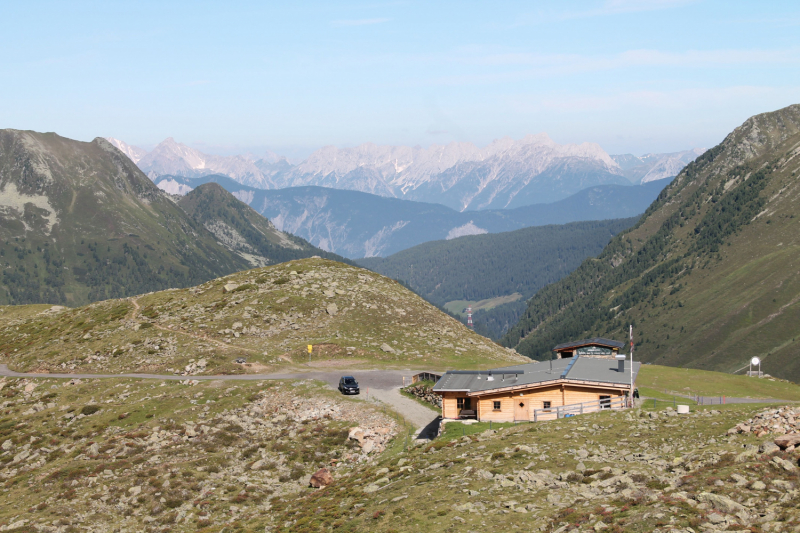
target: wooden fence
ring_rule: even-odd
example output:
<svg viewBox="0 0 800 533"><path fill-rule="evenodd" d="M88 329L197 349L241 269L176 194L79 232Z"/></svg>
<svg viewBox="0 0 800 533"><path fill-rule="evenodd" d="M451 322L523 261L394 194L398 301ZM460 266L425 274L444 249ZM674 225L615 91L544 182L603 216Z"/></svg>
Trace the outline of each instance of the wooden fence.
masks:
<svg viewBox="0 0 800 533"><path fill-rule="evenodd" d="M440 378L441 380L441 375L429 372L422 372L412 376L412 384L421 381L430 381L436 383Z"/></svg>

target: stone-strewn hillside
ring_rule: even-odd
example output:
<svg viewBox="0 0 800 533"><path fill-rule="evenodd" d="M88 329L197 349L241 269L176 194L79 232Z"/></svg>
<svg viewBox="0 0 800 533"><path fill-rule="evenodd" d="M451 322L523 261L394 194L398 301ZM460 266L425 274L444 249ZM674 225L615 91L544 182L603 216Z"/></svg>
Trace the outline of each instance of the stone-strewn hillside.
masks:
<svg viewBox="0 0 800 533"><path fill-rule="evenodd" d="M728 435L729 427L751 416L758 406L724 406L724 410L702 410L679 416L671 407L665 411L634 410L598 413L536 424L472 425L448 424L442 439L398 457L382 456L375 464L356 471L340 483L298 499L277 501L272 507L274 532L301 532L330 530L410 533L418 531L499 531L689 533L700 531L797 531L800 526L798 451L774 445L774 434L760 439L751 434Z"/></svg>
<svg viewBox="0 0 800 533"><path fill-rule="evenodd" d="M310 382L256 382L96 380L2 380L0 386L3 401L0 427L0 531L74 532L219 531L225 527L237 529L242 524L262 530L269 522L271 502L294 499L308 487L311 475L320 468L327 468L335 480L374 460L400 428L395 420L363 402L335 397L333 392Z"/></svg>
<svg viewBox="0 0 800 533"><path fill-rule="evenodd" d="M527 360L474 333L394 281L363 269L323 259L307 259L237 273L188 289L172 289L129 299L110 300L72 309L45 306L0 307L0 361L19 371L56 372L139 372L196 374L265 372L289 365L384 367L416 368L491 367ZM251 367L232 362L242 356ZM314 346L312 355L306 351L309 344Z"/></svg>

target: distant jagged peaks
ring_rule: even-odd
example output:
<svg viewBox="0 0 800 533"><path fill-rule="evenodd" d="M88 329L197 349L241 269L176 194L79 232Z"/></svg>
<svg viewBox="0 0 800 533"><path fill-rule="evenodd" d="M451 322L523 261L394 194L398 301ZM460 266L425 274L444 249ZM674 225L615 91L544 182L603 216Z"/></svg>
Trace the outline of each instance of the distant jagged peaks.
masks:
<svg viewBox="0 0 800 533"><path fill-rule="evenodd" d="M105 139L122 152L135 163L138 163L147 153L147 151L141 148L135 146L129 145L123 141L112 137L108 137Z"/></svg>
<svg viewBox="0 0 800 533"><path fill-rule="evenodd" d="M557 144L544 132L515 140L509 137L500 138L481 148L469 142L454 142L444 145L434 144L426 148L368 143L346 148L326 146L312 153L304 162L294 165L270 152L264 157L208 155L168 138L146 155L133 154L139 167L153 179L166 175L194 178L214 174L226 175L244 185L265 189L277 189L302 186L319 186L364 192L391 197L442 204L457 210L500 209L558 201L589 187L607 184L629 185L674 176L693 158L690 151L673 154L649 154L640 158L633 156L610 156L597 143ZM124 143L114 140L126 154L132 153Z"/></svg>
<svg viewBox="0 0 800 533"><path fill-rule="evenodd" d="M626 177L635 183L646 183L676 176L684 167L706 151L704 147L673 153L653 154L646 154L640 157L630 154L612 155L611 157L620 167Z"/></svg>

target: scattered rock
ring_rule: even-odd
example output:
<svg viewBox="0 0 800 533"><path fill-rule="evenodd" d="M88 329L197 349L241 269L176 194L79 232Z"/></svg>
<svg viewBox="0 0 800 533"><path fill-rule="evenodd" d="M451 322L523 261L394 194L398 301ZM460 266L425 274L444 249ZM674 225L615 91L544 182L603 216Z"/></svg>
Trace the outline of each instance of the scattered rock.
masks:
<svg viewBox="0 0 800 533"><path fill-rule="evenodd" d="M744 506L725 496L706 492L702 492L697 497L698 501L705 502L711 505L715 509L727 514L734 514L741 511L745 511Z"/></svg>
<svg viewBox="0 0 800 533"><path fill-rule="evenodd" d="M311 476L310 485L315 488L320 488L332 484L334 480L332 476L327 468L321 468Z"/></svg>
<svg viewBox="0 0 800 533"><path fill-rule="evenodd" d="M223 294L229 293L236 289L239 285L235 283L229 282L231 283L226 283L223 287Z"/></svg>
<svg viewBox="0 0 800 533"><path fill-rule="evenodd" d="M780 451L780 449L777 445L770 441L760 444L758 449L759 453L767 454L771 454Z"/></svg>

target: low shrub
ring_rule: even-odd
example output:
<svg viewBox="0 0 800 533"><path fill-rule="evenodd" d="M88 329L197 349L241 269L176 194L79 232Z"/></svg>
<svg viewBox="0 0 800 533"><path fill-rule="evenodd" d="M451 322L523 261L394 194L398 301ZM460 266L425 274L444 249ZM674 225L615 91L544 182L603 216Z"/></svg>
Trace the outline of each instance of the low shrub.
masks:
<svg viewBox="0 0 800 533"><path fill-rule="evenodd" d="M249 284L244 284L239 286L231 291L234 292L240 292L248 290L257 289L257 285L256 285L252 283L247 283Z"/></svg>
<svg viewBox="0 0 800 533"><path fill-rule="evenodd" d="M81 409L80 414L83 414L84 416L88 416L97 412L101 409L101 407L97 405L86 405Z"/></svg>

